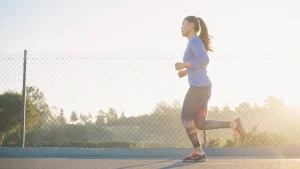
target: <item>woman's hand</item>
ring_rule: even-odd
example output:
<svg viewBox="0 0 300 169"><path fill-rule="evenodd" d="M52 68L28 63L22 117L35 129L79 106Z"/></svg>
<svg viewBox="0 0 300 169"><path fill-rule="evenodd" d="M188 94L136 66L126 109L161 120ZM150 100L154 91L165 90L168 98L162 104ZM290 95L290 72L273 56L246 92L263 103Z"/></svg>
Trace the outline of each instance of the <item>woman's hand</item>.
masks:
<svg viewBox="0 0 300 169"><path fill-rule="evenodd" d="M186 76L187 74L187 70L182 70L178 72L178 77L181 78Z"/></svg>
<svg viewBox="0 0 300 169"><path fill-rule="evenodd" d="M186 68L187 66L187 64L186 63L178 62L176 63L175 64L175 69L177 70L181 70Z"/></svg>

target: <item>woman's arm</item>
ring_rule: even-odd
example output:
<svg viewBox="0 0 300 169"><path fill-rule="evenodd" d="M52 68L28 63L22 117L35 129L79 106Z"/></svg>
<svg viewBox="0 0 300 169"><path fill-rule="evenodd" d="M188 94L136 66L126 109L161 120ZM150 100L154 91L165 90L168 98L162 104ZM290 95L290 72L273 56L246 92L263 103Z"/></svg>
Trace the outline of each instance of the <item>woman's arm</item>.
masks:
<svg viewBox="0 0 300 169"><path fill-rule="evenodd" d="M198 40L194 39L193 41L192 39L190 46L191 44L191 49L193 52L195 56L196 57L192 60L188 62L185 62L184 65L185 68L197 68L206 66L209 62L209 58L206 51L204 46L202 42Z"/></svg>

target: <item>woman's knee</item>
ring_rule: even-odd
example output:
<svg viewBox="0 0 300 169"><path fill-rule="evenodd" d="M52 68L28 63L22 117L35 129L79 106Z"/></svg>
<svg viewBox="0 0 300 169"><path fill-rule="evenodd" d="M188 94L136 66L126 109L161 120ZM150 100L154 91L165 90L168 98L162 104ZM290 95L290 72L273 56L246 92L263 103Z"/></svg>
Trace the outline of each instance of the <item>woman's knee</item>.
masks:
<svg viewBox="0 0 300 169"><path fill-rule="evenodd" d="M197 129L200 130L206 130L205 124L196 124Z"/></svg>
<svg viewBox="0 0 300 169"><path fill-rule="evenodd" d="M195 124L194 125L194 120L190 118L182 117L181 116L181 121L185 128L193 127Z"/></svg>
<svg viewBox="0 0 300 169"><path fill-rule="evenodd" d="M198 130L206 130L206 120L204 119L199 120L195 121L195 126L196 126Z"/></svg>

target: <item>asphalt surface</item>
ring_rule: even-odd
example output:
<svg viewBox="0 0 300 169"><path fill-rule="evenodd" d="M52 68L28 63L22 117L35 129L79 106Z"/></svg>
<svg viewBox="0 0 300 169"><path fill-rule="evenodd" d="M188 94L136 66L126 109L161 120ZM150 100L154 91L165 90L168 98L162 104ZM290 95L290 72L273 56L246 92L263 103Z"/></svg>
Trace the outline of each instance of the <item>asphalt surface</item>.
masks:
<svg viewBox="0 0 300 169"><path fill-rule="evenodd" d="M300 159L209 159L203 163L184 163L179 159L115 159L96 159L62 158L0 158L0 169L134 169L139 168L162 169L174 169L172 168L181 169L191 168L212 169L296 169L300 168Z"/></svg>

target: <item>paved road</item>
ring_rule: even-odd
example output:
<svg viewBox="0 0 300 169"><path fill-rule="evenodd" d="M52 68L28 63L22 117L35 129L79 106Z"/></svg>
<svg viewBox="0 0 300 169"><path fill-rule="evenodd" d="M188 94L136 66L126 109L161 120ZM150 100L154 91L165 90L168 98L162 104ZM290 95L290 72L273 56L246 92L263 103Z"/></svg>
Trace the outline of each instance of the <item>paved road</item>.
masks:
<svg viewBox="0 0 300 169"><path fill-rule="evenodd" d="M92 159L82 159L60 158L0 158L0 169L133 169L140 168L163 169L170 169L174 168L179 169L195 168L208 169L296 169L300 168L300 159L229 159L210 159L204 163L184 163L179 160L165 159L157 160L159 159Z"/></svg>

